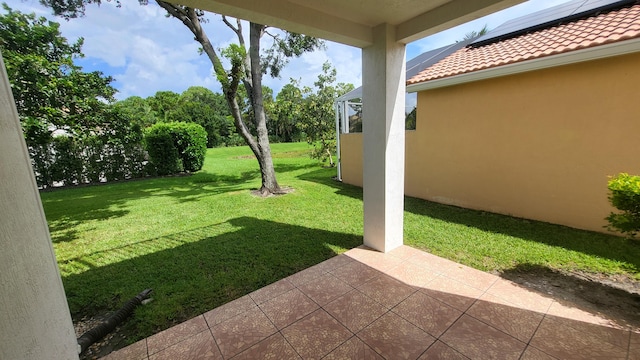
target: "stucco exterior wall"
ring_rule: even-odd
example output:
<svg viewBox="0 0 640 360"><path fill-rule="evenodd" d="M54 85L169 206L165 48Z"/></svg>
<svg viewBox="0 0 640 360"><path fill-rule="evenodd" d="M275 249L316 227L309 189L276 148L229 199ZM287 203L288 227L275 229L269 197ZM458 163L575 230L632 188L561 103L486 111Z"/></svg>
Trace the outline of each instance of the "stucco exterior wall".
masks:
<svg viewBox="0 0 640 360"><path fill-rule="evenodd" d="M438 202L560 224L588 230L604 231L605 218L612 210L607 199L607 181L609 176L622 172L640 174L640 102L635 99L640 81L640 53L622 56L426 91L418 94L417 129L407 133L405 191L407 195ZM348 170L349 164L358 162L346 151L353 151L353 157L357 157L357 150L343 144L343 171L345 182L359 185L355 168ZM354 134L349 134L349 142L355 143Z"/></svg>
<svg viewBox="0 0 640 360"><path fill-rule="evenodd" d="M363 183L363 165L362 161L363 149L363 140L362 133L340 134L340 142L341 154L340 159L341 163L342 181L345 183L362 187Z"/></svg>

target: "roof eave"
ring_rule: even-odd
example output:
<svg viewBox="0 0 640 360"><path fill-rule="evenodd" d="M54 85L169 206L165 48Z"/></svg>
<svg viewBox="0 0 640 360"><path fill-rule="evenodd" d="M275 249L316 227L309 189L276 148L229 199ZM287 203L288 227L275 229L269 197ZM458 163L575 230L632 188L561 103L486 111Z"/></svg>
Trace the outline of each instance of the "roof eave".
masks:
<svg viewBox="0 0 640 360"><path fill-rule="evenodd" d="M554 55L476 71L468 73L436 79L408 85L406 88L407 92L416 92L451 86L478 81L548 68L622 55L636 52L640 52L640 37L628 40L622 41Z"/></svg>

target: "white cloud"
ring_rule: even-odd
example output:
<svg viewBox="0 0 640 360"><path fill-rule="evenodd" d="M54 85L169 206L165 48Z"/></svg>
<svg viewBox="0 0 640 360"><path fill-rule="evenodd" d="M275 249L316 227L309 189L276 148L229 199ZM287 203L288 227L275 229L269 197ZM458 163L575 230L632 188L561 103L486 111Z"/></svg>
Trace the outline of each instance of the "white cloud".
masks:
<svg viewBox="0 0 640 360"><path fill-rule="evenodd" d="M212 67L207 57L198 54L199 46L188 29L176 19L164 17L165 11L151 1L148 6L140 6L137 1L121 1L121 8L116 7L114 2L103 1L101 5L88 5L86 16L68 21L51 16L49 9L43 8L36 0L7 0L10 7L25 12L34 12L60 23L62 34L71 41L83 36L85 40L83 51L87 57L77 62L88 70L100 70L116 79L114 86L119 89L118 99L134 95L145 97L163 90L182 92L190 86L204 86L218 92L221 88L212 73ZM280 79L264 78L264 84L272 88L275 93L292 78L301 80L302 85L311 86L321 71L323 62L328 61L337 69L338 82L353 83L357 88L362 82L361 49L328 42L326 49L306 54L299 58L293 59L283 71ZM512 18L564 2L566 0L532 0L501 12L412 43L407 46L407 58L411 58L422 52L452 43L463 37L465 33L479 29L485 24L493 28ZM211 14L207 16L210 21L204 25L206 30L217 49L236 42L235 34L222 23L220 16ZM243 26L247 42L249 26L245 21Z"/></svg>

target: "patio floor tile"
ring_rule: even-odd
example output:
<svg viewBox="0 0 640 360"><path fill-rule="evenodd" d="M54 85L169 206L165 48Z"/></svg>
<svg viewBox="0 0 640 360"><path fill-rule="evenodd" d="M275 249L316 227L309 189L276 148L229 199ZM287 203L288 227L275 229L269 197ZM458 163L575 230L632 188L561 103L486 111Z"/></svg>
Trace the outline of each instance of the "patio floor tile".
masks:
<svg viewBox="0 0 640 360"><path fill-rule="evenodd" d="M385 307L357 290L353 290L336 299L324 307L325 310L351 331L355 333L361 330L384 314L387 310Z"/></svg>
<svg viewBox="0 0 640 360"><path fill-rule="evenodd" d="M624 349L628 349L630 338L630 332L626 330L621 329L608 326L603 326L591 323L546 315L545 319L552 320L559 322L576 330L585 333L587 333L601 340Z"/></svg>
<svg viewBox="0 0 640 360"><path fill-rule="evenodd" d="M640 334L629 331L626 323L619 325L594 313L587 312L570 303L560 303L521 285L480 272L424 252L404 246L386 254L376 253L365 247L350 250L347 255L340 255L242 297L107 356L108 360L177 359L386 359L495 359L546 360L598 358L609 359L640 360Z"/></svg>
<svg viewBox="0 0 640 360"><path fill-rule="evenodd" d="M326 272L329 272L355 261L355 260L348 256L343 254L336 256L331 258L315 266Z"/></svg>
<svg viewBox="0 0 640 360"><path fill-rule="evenodd" d="M369 280L379 274L380 272L358 261L354 261L339 268L332 270L331 273L338 278L351 285L356 285L361 284Z"/></svg>
<svg viewBox="0 0 640 360"><path fill-rule="evenodd" d="M388 312L380 318L356 335L363 341L384 357L388 359L417 359L436 339L414 325L392 312Z"/></svg>
<svg viewBox="0 0 640 360"><path fill-rule="evenodd" d="M593 333L577 329L567 324L567 320L560 320L556 318L549 317L545 317L530 343L533 346L551 355L560 359L582 359L589 358L612 359L626 359L628 347L628 333L626 334L627 338L627 344L624 348L603 340L598 333ZM594 325L595 328L603 328Z"/></svg>
<svg viewBox="0 0 640 360"><path fill-rule="evenodd" d="M440 338L444 343L468 357L472 359L498 359L502 360L519 359L525 348L526 344L468 315L464 315L454 323Z"/></svg>
<svg viewBox="0 0 640 360"><path fill-rule="evenodd" d="M324 268L321 264L309 268L296 273L286 278L289 282L295 286L298 286L313 280L323 275L328 272Z"/></svg>
<svg viewBox="0 0 640 360"><path fill-rule="evenodd" d="M547 354L542 351L535 348L536 347L528 346L523 354L523 355L520 360L559 360L557 358Z"/></svg>
<svg viewBox="0 0 640 360"><path fill-rule="evenodd" d="M328 273L312 281L302 285L299 288L302 292L321 306L325 305L336 298L354 289L353 287L329 273Z"/></svg>
<svg viewBox="0 0 640 360"><path fill-rule="evenodd" d="M462 312L433 298L432 298L421 292L416 292L397 306L393 311L405 319L414 324L434 337L438 337L448 329L462 314Z"/></svg>
<svg viewBox="0 0 640 360"><path fill-rule="evenodd" d="M461 311L466 311L483 293L483 291L451 279L442 276L438 276L433 280L424 285L420 290L422 292L447 304Z"/></svg>
<svg viewBox="0 0 640 360"><path fill-rule="evenodd" d="M216 308L204 314L204 317L209 327L212 327L229 319L255 308L257 306L250 296L246 295Z"/></svg>
<svg viewBox="0 0 640 360"><path fill-rule="evenodd" d="M392 256L388 256L385 254L363 246L355 248L348 251L344 254L374 269L381 271L385 271L397 266L404 261L398 257Z"/></svg>
<svg viewBox="0 0 640 360"><path fill-rule="evenodd" d="M514 306L505 305L499 301L493 295L485 294L471 306L467 313L475 318L500 330L526 343L530 340L543 319L544 315L539 313L521 309Z"/></svg>
<svg viewBox="0 0 640 360"><path fill-rule="evenodd" d="M297 289L293 289L264 303L259 306L262 310L273 323L280 330L307 315L317 309L318 305Z"/></svg>
<svg viewBox="0 0 640 360"><path fill-rule="evenodd" d="M491 274L459 264L458 265L445 269L447 270L444 276L484 291L491 287L499 278L495 275Z"/></svg>
<svg viewBox="0 0 640 360"><path fill-rule="evenodd" d="M148 353L151 355L203 331L208 329L207 323L202 315L201 315L156 334L147 339Z"/></svg>
<svg viewBox="0 0 640 360"><path fill-rule="evenodd" d="M360 360L384 360L384 358L378 354L370 347L355 336L354 336L345 342L333 351L323 358L323 360L343 360L347 359Z"/></svg>
<svg viewBox="0 0 640 360"><path fill-rule="evenodd" d="M210 331L207 330L200 333L150 356L149 360L224 360L216 344Z"/></svg>
<svg viewBox="0 0 640 360"><path fill-rule="evenodd" d="M232 359L237 360L272 359L276 360L295 359L302 359L280 333L276 333L256 344L234 357Z"/></svg>
<svg viewBox="0 0 640 360"><path fill-rule="evenodd" d="M447 259L442 258L432 254L424 252L422 252L406 260L409 262L415 264L435 273L440 274L447 272L448 270L457 266L457 263Z"/></svg>
<svg viewBox="0 0 640 360"><path fill-rule="evenodd" d="M274 283L273 283L253 292L249 295L258 305L271 299L290 290L294 288L294 285L286 279L283 279Z"/></svg>
<svg viewBox="0 0 640 360"><path fill-rule="evenodd" d="M548 310L548 314L558 317L575 320L577 321L601 325L609 325L610 322L596 315L569 305L564 305L557 302L553 302Z"/></svg>
<svg viewBox="0 0 640 360"><path fill-rule="evenodd" d="M435 273L413 263L405 262L385 272L389 275L408 285L418 288L423 286L430 281L436 278L439 274Z"/></svg>
<svg viewBox="0 0 640 360"><path fill-rule="evenodd" d="M549 309L553 301L553 300L523 287L523 286L510 281L502 279L498 279L487 291L487 293L508 301L509 303L514 304L523 309L529 310L545 314Z"/></svg>
<svg viewBox="0 0 640 360"><path fill-rule="evenodd" d="M388 308L392 308L417 291L417 290L387 275L380 275L357 287L357 289L381 304Z"/></svg>
<svg viewBox="0 0 640 360"><path fill-rule="evenodd" d="M454 360L468 360L468 358L440 341L436 341L418 360L429 360L433 359Z"/></svg>
<svg viewBox="0 0 640 360"><path fill-rule="evenodd" d="M235 317L215 326L210 328L224 358L228 358L248 348L278 331L260 309L256 308L247 312L240 316Z"/></svg>
<svg viewBox="0 0 640 360"><path fill-rule="evenodd" d="M323 309L319 309L304 318L290 326L282 330L282 334L298 353L305 359L318 359L322 357L335 349L353 335L349 330L340 324Z"/></svg>
<svg viewBox="0 0 640 360"><path fill-rule="evenodd" d="M113 352L102 359L106 360L142 360L148 358L147 349L147 339L143 339L116 352Z"/></svg>
<svg viewBox="0 0 640 360"><path fill-rule="evenodd" d="M423 252L419 250L406 245L403 245L399 247L388 252L387 254L396 257L400 258L402 260L406 260L414 256L416 256L422 254Z"/></svg>

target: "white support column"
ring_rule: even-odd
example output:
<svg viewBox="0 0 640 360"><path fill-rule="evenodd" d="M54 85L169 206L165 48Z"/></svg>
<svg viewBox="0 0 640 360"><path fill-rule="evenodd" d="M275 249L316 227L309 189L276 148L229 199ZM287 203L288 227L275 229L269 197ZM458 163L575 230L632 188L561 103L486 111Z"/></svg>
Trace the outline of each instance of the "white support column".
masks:
<svg viewBox="0 0 640 360"><path fill-rule="evenodd" d="M77 343L63 287L50 238L48 228L35 181L4 65L0 55L0 178L3 182L0 186L0 281L0 359L78 359Z"/></svg>
<svg viewBox="0 0 640 360"><path fill-rule="evenodd" d="M396 42L395 28L387 23L373 28L374 45L363 49L363 189L364 211L364 244L379 251L387 252L403 244L404 167L405 135L404 125L405 89L405 45Z"/></svg>

